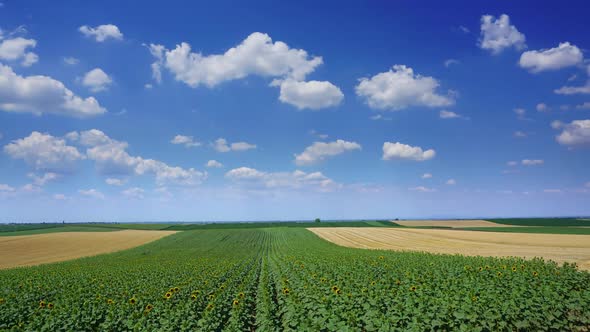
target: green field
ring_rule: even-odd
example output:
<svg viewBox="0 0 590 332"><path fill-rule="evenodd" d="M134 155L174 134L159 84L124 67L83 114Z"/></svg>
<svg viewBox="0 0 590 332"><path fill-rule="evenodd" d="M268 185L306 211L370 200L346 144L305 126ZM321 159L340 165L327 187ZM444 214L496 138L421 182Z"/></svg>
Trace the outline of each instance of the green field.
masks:
<svg viewBox="0 0 590 332"><path fill-rule="evenodd" d="M283 228L199 230L181 232L158 241L126 251L49 265L0 271L0 330L47 331L64 330L93 331L394 331L456 330L471 331L586 331L590 323L590 273L578 271L570 265L561 266L536 260L483 258L342 248L322 240L304 228Z"/></svg>
<svg viewBox="0 0 590 332"><path fill-rule="evenodd" d="M485 219L488 221L507 225L530 226L552 226L556 227L575 226L590 226L590 219L566 218L505 218L503 219Z"/></svg>

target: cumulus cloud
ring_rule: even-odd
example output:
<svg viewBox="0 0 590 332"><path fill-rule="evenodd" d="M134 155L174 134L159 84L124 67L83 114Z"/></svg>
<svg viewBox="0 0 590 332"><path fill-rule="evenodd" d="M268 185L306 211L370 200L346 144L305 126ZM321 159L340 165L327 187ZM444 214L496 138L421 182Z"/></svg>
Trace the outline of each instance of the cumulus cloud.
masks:
<svg viewBox="0 0 590 332"><path fill-rule="evenodd" d="M37 62L38 60L38 55L28 50L36 47L37 42L33 39L28 39L20 37L9 39L3 39L0 34L0 60L9 61L19 61L22 66L28 67Z"/></svg>
<svg viewBox="0 0 590 332"><path fill-rule="evenodd" d="M102 107L94 97L89 97L84 99L76 95L70 90L66 88L62 82L53 79L47 76L30 76L24 77L16 74L11 67L0 64L0 109L8 112L23 113L32 113L37 115L46 114L52 114L83 118L104 114L107 110Z"/></svg>
<svg viewBox="0 0 590 332"><path fill-rule="evenodd" d="M439 117L442 119L446 119L461 118L462 116L454 112L445 110L441 110L439 113Z"/></svg>
<svg viewBox="0 0 590 332"><path fill-rule="evenodd" d="M252 149L256 149L257 147L256 145L245 142L233 142L235 143L228 144L227 140L223 138L219 138L213 143L213 147L216 151L221 152L240 151L244 151Z"/></svg>
<svg viewBox="0 0 590 332"><path fill-rule="evenodd" d="M359 83L355 88L356 94L363 99L372 108L376 109L398 111L412 106L433 107L442 107L454 104L453 96L447 96L441 95L436 92L440 84L434 77L423 76L414 73L413 69L404 65L395 65L388 71L377 74L370 78L361 78Z"/></svg>
<svg viewBox="0 0 590 332"><path fill-rule="evenodd" d="M99 191L95 189L89 189L85 190L81 189L82 190L78 190L78 191L81 195L97 199L105 199L105 195Z"/></svg>
<svg viewBox="0 0 590 332"><path fill-rule="evenodd" d="M573 45L568 42L559 43L558 47L538 51L534 50L525 52L521 55L519 62L520 67L528 70L533 73L536 73L544 71L557 70L564 68L581 64L583 61L583 53L577 46Z"/></svg>
<svg viewBox="0 0 590 332"><path fill-rule="evenodd" d="M544 103L538 103L536 106L536 110L539 112L546 112L550 111L550 107Z"/></svg>
<svg viewBox="0 0 590 332"><path fill-rule="evenodd" d="M423 186L416 186L418 187L415 187L407 188L412 191L424 192L426 193L435 192L436 190L436 189Z"/></svg>
<svg viewBox="0 0 590 332"><path fill-rule="evenodd" d="M21 159L31 166L38 170L52 170L56 172L63 172L71 169L74 162L86 158L80 153L76 147L67 145L65 140L60 138L54 137L48 134L44 134L39 132L33 131L29 136L24 138L15 140L4 146L4 152L14 159Z"/></svg>
<svg viewBox="0 0 590 332"><path fill-rule="evenodd" d="M526 110L523 108L515 108L513 110L519 120L530 120L530 119L526 117Z"/></svg>
<svg viewBox="0 0 590 332"><path fill-rule="evenodd" d="M194 186L199 184L208 177L206 172L201 172L193 168L186 169L181 167L174 166L170 166L164 162L152 159L148 159L138 156L132 156L125 150L129 147L127 142L118 141L109 137L101 131L96 129L92 129L78 133L74 132L67 135L68 139L75 141L87 148L86 153L88 159L95 161L99 172L106 175L142 175L146 174L155 175L157 185L175 185Z"/></svg>
<svg viewBox="0 0 590 332"><path fill-rule="evenodd" d="M149 44L149 50L156 60L151 66L153 79L157 82L161 82L162 76L162 68L166 68L176 79L194 88L204 85L210 88L227 81L242 79L252 75L275 79L270 85L280 87L280 101L294 105L300 109L315 109L337 106L343 98L341 90L332 83L325 81L305 81L306 76L314 71L324 61L318 56L309 56L306 50L290 48L286 43L279 41L273 42L269 35L255 31L238 45L221 54L205 55L193 52L189 44L183 42L170 51L162 45L154 44Z"/></svg>
<svg viewBox="0 0 590 332"><path fill-rule="evenodd" d="M558 89L554 89L554 93L564 95L585 94L590 94L590 79L585 85L579 86L564 86Z"/></svg>
<svg viewBox="0 0 590 332"><path fill-rule="evenodd" d="M582 104L576 105L575 108L577 109L586 110L590 110L590 102L585 102ZM0 137L1 139L1 135Z"/></svg>
<svg viewBox="0 0 590 332"><path fill-rule="evenodd" d="M493 54L498 54L507 48L513 47L518 50L526 49L525 35L519 32L515 26L510 24L510 19L508 15L503 14L498 18L491 15L483 15L481 18L481 30L479 42L479 47L489 51Z"/></svg>
<svg viewBox="0 0 590 332"><path fill-rule="evenodd" d="M210 160L206 163L206 167L211 168L222 168L223 166L223 164L215 160Z"/></svg>
<svg viewBox="0 0 590 332"><path fill-rule="evenodd" d="M0 192L14 192L15 190L15 188L10 186L6 184L1 184L0 182Z"/></svg>
<svg viewBox="0 0 590 332"><path fill-rule="evenodd" d="M348 151L359 150L361 149L361 145L355 142L351 142L339 139L332 142L315 142L310 146L306 147L304 151L300 154L295 154L295 163L300 166L309 165L325 160L326 158L338 155Z"/></svg>
<svg viewBox="0 0 590 332"><path fill-rule="evenodd" d="M344 97L342 91L335 85L327 81L297 81L290 79L277 83L280 87L280 93L279 100L284 103L290 104L301 110L306 109L318 110L339 105Z"/></svg>
<svg viewBox="0 0 590 332"><path fill-rule="evenodd" d="M117 186L121 186L126 183L126 180L117 178L108 178L104 180L108 185Z"/></svg>
<svg viewBox="0 0 590 332"><path fill-rule="evenodd" d="M192 136L178 135L176 135L170 142L170 143L183 145L188 148L193 147L197 147L201 145L201 143L197 141L196 142Z"/></svg>
<svg viewBox="0 0 590 332"><path fill-rule="evenodd" d="M106 90L112 83L112 78L108 75L100 68L96 68L91 70L85 74L82 80L82 84L87 87L93 92L98 92Z"/></svg>
<svg viewBox="0 0 590 332"><path fill-rule="evenodd" d="M453 65L461 64L460 63L460 61L456 59L448 59L444 61L444 66L448 68Z"/></svg>
<svg viewBox="0 0 590 332"><path fill-rule="evenodd" d="M558 135L556 137L556 141L560 144L568 146L575 146L590 145L590 120L575 120L568 124L559 121L555 121L550 125L555 129L560 129L563 131Z"/></svg>
<svg viewBox="0 0 590 332"><path fill-rule="evenodd" d="M94 38L98 42L103 42L108 39L121 40L123 39L123 35L117 26L112 24L106 24L104 25L100 25L93 28L86 25L79 27L80 32L87 37Z"/></svg>
<svg viewBox="0 0 590 332"><path fill-rule="evenodd" d="M321 191L331 191L342 187L331 179L327 177L320 172L307 173L299 170L292 172L265 172L246 167L239 167L226 172L225 177L238 184L254 187L258 187L280 189L302 189L309 188Z"/></svg>
<svg viewBox="0 0 590 332"><path fill-rule="evenodd" d="M544 164L544 160L534 159L535 160L527 159L523 159L521 162L522 165L527 166L531 166L540 165Z"/></svg>
<svg viewBox="0 0 590 332"><path fill-rule="evenodd" d="M415 147L397 142L394 143L390 142L384 142L383 147L383 154L382 159L385 160L398 159L402 159L418 161L423 161L428 160L434 158L436 154L435 150L431 149L423 151L422 148L417 146Z"/></svg>
<svg viewBox="0 0 590 332"><path fill-rule="evenodd" d="M456 184L456 180L454 179L448 179L446 182L447 185L454 185Z"/></svg>
<svg viewBox="0 0 590 332"><path fill-rule="evenodd" d="M513 135L514 135L514 137L522 138L527 137L527 134L525 132L519 131L515 131Z"/></svg>
<svg viewBox="0 0 590 332"><path fill-rule="evenodd" d="M516 161L511 161L507 162L507 165L510 166L517 166L518 164L518 162Z"/></svg>
<svg viewBox="0 0 590 332"><path fill-rule="evenodd" d="M71 66L76 65L79 63L79 59L78 59L74 57L64 57L63 60L64 63Z"/></svg>
<svg viewBox="0 0 590 332"><path fill-rule="evenodd" d="M137 187L133 187L122 191L121 193L125 196L129 198L138 199L143 199L144 197L145 190L141 188Z"/></svg>
<svg viewBox="0 0 590 332"><path fill-rule="evenodd" d="M59 178L60 176L59 174L52 172L47 172L40 176L34 173L30 173L26 175L33 180L33 184L37 186L43 186L49 182L53 181Z"/></svg>
<svg viewBox="0 0 590 332"><path fill-rule="evenodd" d="M422 179L428 179L433 177L431 173L425 173L422 175Z"/></svg>

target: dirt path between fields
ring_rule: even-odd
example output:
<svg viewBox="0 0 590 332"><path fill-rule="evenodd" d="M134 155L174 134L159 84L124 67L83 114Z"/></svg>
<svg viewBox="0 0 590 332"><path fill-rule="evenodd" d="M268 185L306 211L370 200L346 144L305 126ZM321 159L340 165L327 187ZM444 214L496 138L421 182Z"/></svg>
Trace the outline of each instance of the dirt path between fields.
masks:
<svg viewBox="0 0 590 332"><path fill-rule="evenodd" d="M309 230L326 240L342 246L357 248L374 249L385 249L403 251L422 251L434 253L453 254L459 254L473 256L492 256L496 257L515 256L527 258L541 257L561 263L566 262L576 262L581 269L590 270L590 235L538 234L464 231L456 230L379 228L342 228L309 228Z"/></svg>
<svg viewBox="0 0 590 332"><path fill-rule="evenodd" d="M125 230L108 232L70 232L0 237L0 269L56 262L128 249L156 240L174 233L173 231Z"/></svg>

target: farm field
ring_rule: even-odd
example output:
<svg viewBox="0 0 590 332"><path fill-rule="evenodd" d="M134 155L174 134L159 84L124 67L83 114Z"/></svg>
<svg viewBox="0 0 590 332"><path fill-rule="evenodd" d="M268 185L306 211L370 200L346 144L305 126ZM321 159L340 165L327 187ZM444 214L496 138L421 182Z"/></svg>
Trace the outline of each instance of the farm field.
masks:
<svg viewBox="0 0 590 332"><path fill-rule="evenodd" d="M439 227L452 228L475 227L505 227L508 225L500 224L484 220L408 220L406 221L395 221L395 224L402 226L409 227Z"/></svg>
<svg viewBox="0 0 590 332"><path fill-rule="evenodd" d="M496 233L454 230L424 229L396 229L378 230L367 228L310 228L314 233L326 240L346 247L372 249L385 249L402 251L413 250L436 253L451 254L491 256L497 257L516 256L527 258L541 257L561 263L567 262L576 263L583 269L590 270L590 237L583 235L544 234Z"/></svg>
<svg viewBox="0 0 590 332"><path fill-rule="evenodd" d="M55 228L47 228L45 234L0 237L0 269L14 267L56 262L117 251L127 249L156 240L176 232L173 231L161 231L127 230L103 232L71 232L67 231L59 233L54 232Z"/></svg>
<svg viewBox="0 0 590 332"><path fill-rule="evenodd" d="M323 240L308 230L301 228L278 228L202 230L183 231L133 249L66 262L0 271L0 329L35 330L119 331L123 330L210 331L390 331L457 330L474 331L517 330L584 331L590 323L590 274L567 264L562 266L537 260L472 257L346 248ZM370 228L378 232L391 231L397 228Z"/></svg>

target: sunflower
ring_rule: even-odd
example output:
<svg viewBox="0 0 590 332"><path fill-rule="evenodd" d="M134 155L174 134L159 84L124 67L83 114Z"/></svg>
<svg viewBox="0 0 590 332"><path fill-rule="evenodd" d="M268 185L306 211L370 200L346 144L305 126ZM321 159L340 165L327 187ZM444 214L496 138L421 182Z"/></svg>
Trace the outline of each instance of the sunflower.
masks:
<svg viewBox="0 0 590 332"><path fill-rule="evenodd" d="M170 288L168 291L169 293L173 293L174 292L174 288Z"/></svg>
<svg viewBox="0 0 590 332"><path fill-rule="evenodd" d="M374 281L373 280L370 284L372 285L370 286L375 286L376 282Z"/></svg>
<svg viewBox="0 0 590 332"><path fill-rule="evenodd" d="M232 304L234 307L239 305L239 300L238 299L234 299L232 303Z"/></svg>
<svg viewBox="0 0 590 332"><path fill-rule="evenodd" d="M472 296L472 298L471 298L473 302L477 301L478 299L478 297L476 296Z"/></svg>
<svg viewBox="0 0 590 332"><path fill-rule="evenodd" d="M413 285L413 286L410 287L410 291L414 292L417 288L417 287Z"/></svg>
<svg viewBox="0 0 590 332"><path fill-rule="evenodd" d="M174 292L177 292L181 289L179 287L175 287L173 288Z"/></svg>
<svg viewBox="0 0 590 332"><path fill-rule="evenodd" d="M212 310L214 307L215 306L211 303L207 305L206 309L208 310Z"/></svg>
<svg viewBox="0 0 590 332"><path fill-rule="evenodd" d="M245 296L246 295L242 292L241 291L238 295L239 298L244 298Z"/></svg>
<svg viewBox="0 0 590 332"><path fill-rule="evenodd" d="M517 267L515 266L512 267L512 272L516 272L517 271Z"/></svg>
<svg viewBox="0 0 590 332"><path fill-rule="evenodd" d="M191 294L191 298L192 300L196 300L197 299L197 295L193 294Z"/></svg>
<svg viewBox="0 0 590 332"><path fill-rule="evenodd" d="M172 296L172 292L168 292L167 293L166 292L164 296L166 299L170 299Z"/></svg>
<svg viewBox="0 0 590 332"><path fill-rule="evenodd" d="M43 300L42 299L39 303L39 307L42 308L44 308L46 304L47 303Z"/></svg>
<svg viewBox="0 0 590 332"><path fill-rule="evenodd" d="M48 303L47 306L48 309L53 309L54 308L54 304L52 303Z"/></svg>
<svg viewBox="0 0 590 332"><path fill-rule="evenodd" d="M402 282L398 279L396 279L395 283L397 284L395 285L400 285L401 283Z"/></svg>
<svg viewBox="0 0 590 332"><path fill-rule="evenodd" d="M482 272L480 271L483 271L483 267L479 267L478 270L478 271Z"/></svg>
<svg viewBox="0 0 590 332"><path fill-rule="evenodd" d="M1 304L5 303L5 299L4 298L0 298L0 304Z"/></svg>
<svg viewBox="0 0 590 332"><path fill-rule="evenodd" d="M334 285L334 286L331 287L331 290L334 292L338 291L340 289L338 287Z"/></svg>
<svg viewBox="0 0 590 332"><path fill-rule="evenodd" d="M145 311L149 312L150 311L155 307L151 304L147 304L145 308Z"/></svg>
<svg viewBox="0 0 590 332"><path fill-rule="evenodd" d="M219 288L220 290L224 290L225 288L224 284L223 286L222 284Z"/></svg>
<svg viewBox="0 0 590 332"><path fill-rule="evenodd" d="M129 299L129 304L134 305L137 303L137 300L133 297Z"/></svg>
<svg viewBox="0 0 590 332"><path fill-rule="evenodd" d="M107 302L107 304L111 305L115 303L114 302L112 299L108 299Z"/></svg>
<svg viewBox="0 0 590 332"><path fill-rule="evenodd" d="M215 295L213 294L211 294L208 296L209 300L213 300L215 297Z"/></svg>
<svg viewBox="0 0 590 332"><path fill-rule="evenodd" d="M384 256L379 256L379 259L382 260L384 259Z"/></svg>
<svg viewBox="0 0 590 332"><path fill-rule="evenodd" d="M342 294L341 293L341 290L339 289L337 289L334 293L338 295Z"/></svg>
<svg viewBox="0 0 590 332"><path fill-rule="evenodd" d="M290 292L289 288L285 288L287 287L283 288L283 294L288 295Z"/></svg>
<svg viewBox="0 0 590 332"><path fill-rule="evenodd" d="M326 282L328 280L324 277L323 277L319 280L322 282Z"/></svg>
<svg viewBox="0 0 590 332"><path fill-rule="evenodd" d="M497 276L500 277L502 277L502 272L497 272Z"/></svg>
<svg viewBox="0 0 590 332"><path fill-rule="evenodd" d="M537 277L538 276L538 272L536 271L534 271L533 274L534 277Z"/></svg>

